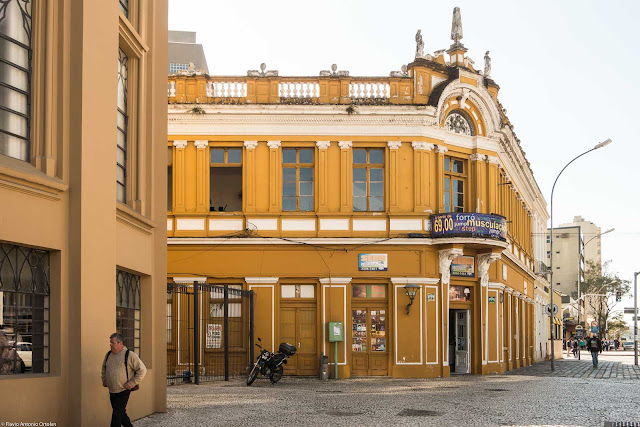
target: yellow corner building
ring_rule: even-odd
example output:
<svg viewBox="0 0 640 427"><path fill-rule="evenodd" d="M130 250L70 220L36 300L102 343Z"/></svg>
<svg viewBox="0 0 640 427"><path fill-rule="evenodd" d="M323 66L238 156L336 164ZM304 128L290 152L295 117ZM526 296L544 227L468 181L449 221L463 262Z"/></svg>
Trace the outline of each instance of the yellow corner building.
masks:
<svg viewBox="0 0 640 427"><path fill-rule="evenodd" d="M345 340L337 343L338 376L446 377L454 373L501 373L545 358L549 350L540 307L548 302L548 285L538 273L545 259L544 232L548 218L546 204L507 116L498 100L499 87L490 77L490 57L486 56L484 73L476 70L461 41L461 28L454 18L453 45L448 49L425 55L419 40L414 61L387 77L356 77L334 66L317 77L286 77L262 67L243 76L211 76L193 69L169 76L168 167L168 281L179 283L197 281L246 289L255 292L255 334L269 350L286 340L299 348L284 372L293 375L317 375L319 356L328 354L331 365L336 362L327 329L328 322L343 322ZM200 300L202 312L209 313L208 301Z"/></svg>

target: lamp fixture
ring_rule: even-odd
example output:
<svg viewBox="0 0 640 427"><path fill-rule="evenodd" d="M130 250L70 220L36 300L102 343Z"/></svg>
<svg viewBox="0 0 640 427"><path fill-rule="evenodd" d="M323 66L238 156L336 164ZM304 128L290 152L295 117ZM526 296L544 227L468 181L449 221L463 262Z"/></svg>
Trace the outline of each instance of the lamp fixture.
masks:
<svg viewBox="0 0 640 427"><path fill-rule="evenodd" d="M409 283L404 286L405 292L405 293L409 298L410 301L406 308L407 314L407 316L410 312L410 308L414 301L416 295L421 286L416 284L410 283Z"/></svg>

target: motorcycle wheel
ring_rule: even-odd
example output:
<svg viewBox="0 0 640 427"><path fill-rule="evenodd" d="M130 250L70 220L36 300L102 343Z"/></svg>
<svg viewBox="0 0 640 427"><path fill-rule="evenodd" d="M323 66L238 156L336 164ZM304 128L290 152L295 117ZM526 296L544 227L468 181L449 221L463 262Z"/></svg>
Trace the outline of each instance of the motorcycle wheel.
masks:
<svg viewBox="0 0 640 427"><path fill-rule="evenodd" d="M248 377L246 382L247 386L249 386L254 382L257 377L259 373L259 367L255 365L254 366Z"/></svg>
<svg viewBox="0 0 640 427"><path fill-rule="evenodd" d="M284 367L280 366L278 368L271 372L270 377L271 383L274 384L278 382L282 377L283 373L283 368Z"/></svg>

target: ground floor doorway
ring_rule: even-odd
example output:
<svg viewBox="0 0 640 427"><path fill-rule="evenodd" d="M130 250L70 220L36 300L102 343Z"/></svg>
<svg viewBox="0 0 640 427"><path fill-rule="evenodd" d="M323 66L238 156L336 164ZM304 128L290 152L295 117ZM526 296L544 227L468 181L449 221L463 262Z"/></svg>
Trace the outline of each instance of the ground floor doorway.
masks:
<svg viewBox="0 0 640 427"><path fill-rule="evenodd" d="M462 374L466 374L470 373L470 348L469 332L470 310L460 309L453 309L449 311L449 364L451 373Z"/></svg>
<svg viewBox="0 0 640 427"><path fill-rule="evenodd" d="M378 307L358 307L351 310L352 316L351 322L352 342L351 348L352 362L352 376L384 376L388 375L388 336L387 329L388 321L386 308Z"/></svg>
<svg viewBox="0 0 640 427"><path fill-rule="evenodd" d="M287 375L316 375L318 367L317 359L316 316L316 306L290 307L282 307L280 313L280 333L281 341L292 344L297 347L296 355L288 359L284 372Z"/></svg>

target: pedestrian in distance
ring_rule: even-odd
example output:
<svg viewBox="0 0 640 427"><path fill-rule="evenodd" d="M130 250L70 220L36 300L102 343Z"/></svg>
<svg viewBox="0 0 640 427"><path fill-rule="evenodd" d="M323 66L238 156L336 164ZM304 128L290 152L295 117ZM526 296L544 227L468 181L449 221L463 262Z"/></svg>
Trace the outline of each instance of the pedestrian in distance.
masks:
<svg viewBox="0 0 640 427"><path fill-rule="evenodd" d="M567 357L569 357L572 349L572 340L568 339L565 344L567 352Z"/></svg>
<svg viewBox="0 0 640 427"><path fill-rule="evenodd" d="M602 342L598 336L593 336L588 340L587 344L592 356L592 362L594 368L598 366L598 354L602 352Z"/></svg>
<svg viewBox="0 0 640 427"><path fill-rule="evenodd" d="M115 333L110 336L110 346L111 350L106 354L102 366L102 385L109 389L112 410L111 427L132 427L132 424L126 412L126 408L131 392L139 389L139 385L146 373L147 369L137 354L131 351L124 346L124 339L121 333Z"/></svg>
<svg viewBox="0 0 640 427"><path fill-rule="evenodd" d="M574 358L577 358L578 356L578 350L579 352L578 346L578 342L579 341L575 340L573 342L573 354Z"/></svg>

